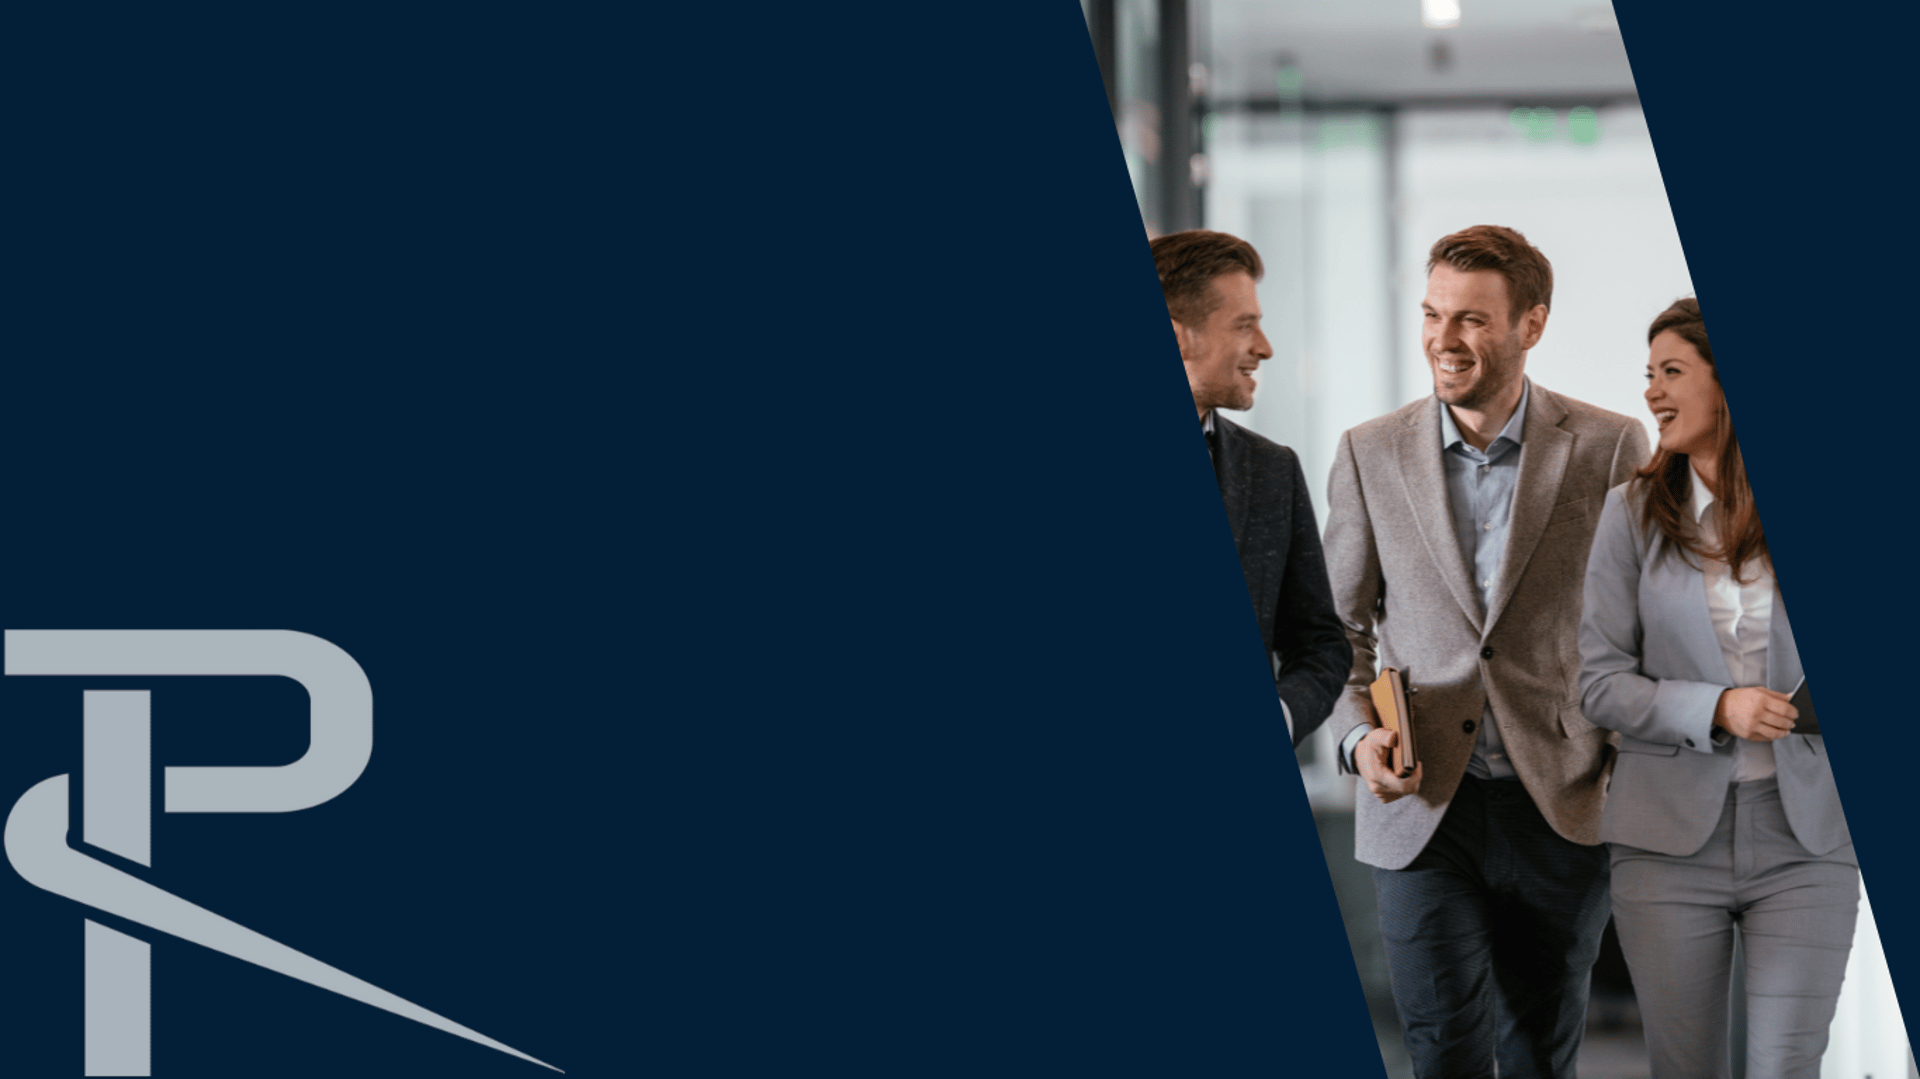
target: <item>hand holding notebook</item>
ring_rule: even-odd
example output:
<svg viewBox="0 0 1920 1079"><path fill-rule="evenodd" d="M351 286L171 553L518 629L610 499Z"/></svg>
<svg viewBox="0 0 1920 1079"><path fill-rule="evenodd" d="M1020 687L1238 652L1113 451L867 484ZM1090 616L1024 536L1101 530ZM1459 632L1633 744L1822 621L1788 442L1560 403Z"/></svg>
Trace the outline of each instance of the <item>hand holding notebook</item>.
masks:
<svg viewBox="0 0 1920 1079"><path fill-rule="evenodd" d="M1418 759L1412 721L1411 695L1415 692L1407 686L1402 672L1390 667L1382 670L1381 675L1368 687L1381 727L1398 733L1398 739L1393 749L1392 766L1396 775L1402 778L1411 776L1418 764Z"/></svg>

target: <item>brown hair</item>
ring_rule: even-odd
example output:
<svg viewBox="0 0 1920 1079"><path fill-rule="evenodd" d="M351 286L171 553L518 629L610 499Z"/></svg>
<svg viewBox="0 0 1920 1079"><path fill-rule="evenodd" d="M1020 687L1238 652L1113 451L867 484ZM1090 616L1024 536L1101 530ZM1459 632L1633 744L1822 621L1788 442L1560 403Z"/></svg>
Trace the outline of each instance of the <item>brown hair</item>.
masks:
<svg viewBox="0 0 1920 1079"><path fill-rule="evenodd" d="M1733 427L1724 406L1716 422L1717 475L1713 478L1723 513L1720 545L1710 550L1687 524L1685 511L1691 488L1689 456L1660 449L1632 481L1645 493L1642 514L1642 527L1659 530L1673 547L1695 556L1725 561L1732 569L1736 581L1742 582L1742 569L1754 559L1771 560ZM1675 301L1653 321L1648 332L1649 345L1662 333L1672 332L1694 348L1706 362L1717 386L1721 384L1697 300L1690 297Z"/></svg>
<svg viewBox="0 0 1920 1079"><path fill-rule="evenodd" d="M1537 305L1550 307L1553 279L1550 262L1516 230L1500 226L1476 225L1441 238L1431 248L1426 269L1429 276L1435 266L1443 263L1460 272L1491 270L1500 273L1507 283L1510 304L1509 325L1517 325L1522 315Z"/></svg>
<svg viewBox="0 0 1920 1079"><path fill-rule="evenodd" d="M1212 286L1213 279L1236 272L1244 272L1257 282L1264 274L1263 264L1252 246L1245 241L1225 233L1203 230L1190 230L1165 235L1152 240L1151 249L1171 318L1186 325L1196 326L1205 321L1219 305L1219 299Z"/></svg>

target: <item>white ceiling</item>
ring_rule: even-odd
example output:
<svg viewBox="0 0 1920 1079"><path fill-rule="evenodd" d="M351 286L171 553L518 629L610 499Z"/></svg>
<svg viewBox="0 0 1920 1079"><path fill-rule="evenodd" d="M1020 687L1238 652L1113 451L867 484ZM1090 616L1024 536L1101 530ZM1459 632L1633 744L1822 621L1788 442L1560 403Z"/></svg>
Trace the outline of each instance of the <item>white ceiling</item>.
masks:
<svg viewBox="0 0 1920 1079"><path fill-rule="evenodd" d="M1209 96L1219 103L1277 101L1275 75L1288 57L1300 68L1304 94L1308 101L1471 99L1617 99L1634 94L1626 52L1610 4L1576 0L1462 0L1460 25L1444 30L1423 27L1419 0L1194 0L1196 58L1206 62L1210 76ZM1448 53L1445 66L1435 64L1436 42Z"/></svg>

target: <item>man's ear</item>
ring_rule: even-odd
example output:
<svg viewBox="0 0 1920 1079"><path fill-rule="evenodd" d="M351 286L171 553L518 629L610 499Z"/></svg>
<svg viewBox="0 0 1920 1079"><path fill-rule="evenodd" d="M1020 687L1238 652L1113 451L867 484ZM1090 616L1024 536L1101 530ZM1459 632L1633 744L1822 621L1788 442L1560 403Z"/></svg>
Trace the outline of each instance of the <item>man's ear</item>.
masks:
<svg viewBox="0 0 1920 1079"><path fill-rule="evenodd" d="M1521 317L1522 350L1530 350L1535 347L1543 335L1548 320L1549 308L1543 304L1537 304Z"/></svg>

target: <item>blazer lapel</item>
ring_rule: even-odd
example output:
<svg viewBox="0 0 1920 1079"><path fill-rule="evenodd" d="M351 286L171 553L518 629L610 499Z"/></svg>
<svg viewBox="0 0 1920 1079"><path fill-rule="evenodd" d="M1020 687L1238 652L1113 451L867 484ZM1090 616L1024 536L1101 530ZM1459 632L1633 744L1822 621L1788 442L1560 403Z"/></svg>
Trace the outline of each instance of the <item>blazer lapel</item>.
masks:
<svg viewBox="0 0 1920 1079"><path fill-rule="evenodd" d="M1414 419L1400 432L1396 447L1403 486L1414 523L1433 562L1440 567L1446 586L1478 634L1484 632L1483 614L1472 586L1470 571L1453 526L1442 459L1439 402L1430 398L1431 407L1417 410Z"/></svg>
<svg viewBox="0 0 1920 1079"><path fill-rule="evenodd" d="M1775 587L1769 632L1767 675L1767 687L1777 691L1789 693L1794 691L1804 673L1779 589Z"/></svg>
<svg viewBox="0 0 1920 1079"><path fill-rule="evenodd" d="M1249 476L1248 446L1240 428L1222 417L1216 411L1214 416L1221 459L1218 463L1222 499L1228 516L1231 532L1237 544L1244 531L1251 491Z"/></svg>
<svg viewBox="0 0 1920 1079"><path fill-rule="evenodd" d="M1545 530L1553 509L1558 502L1563 478L1569 463L1575 437L1558 426L1566 419L1566 410L1549 394L1543 391L1529 394L1518 473L1505 546L1488 598L1487 626L1496 624Z"/></svg>
<svg viewBox="0 0 1920 1079"><path fill-rule="evenodd" d="M1659 597L1660 605L1643 612L1643 619L1670 619L1673 638L1694 669L1718 684L1732 686L1733 680L1722 649L1707 598L1704 573L1695 563L1699 558L1677 547L1656 531L1645 554L1653 594ZM1771 631L1777 635L1783 623L1776 620Z"/></svg>

